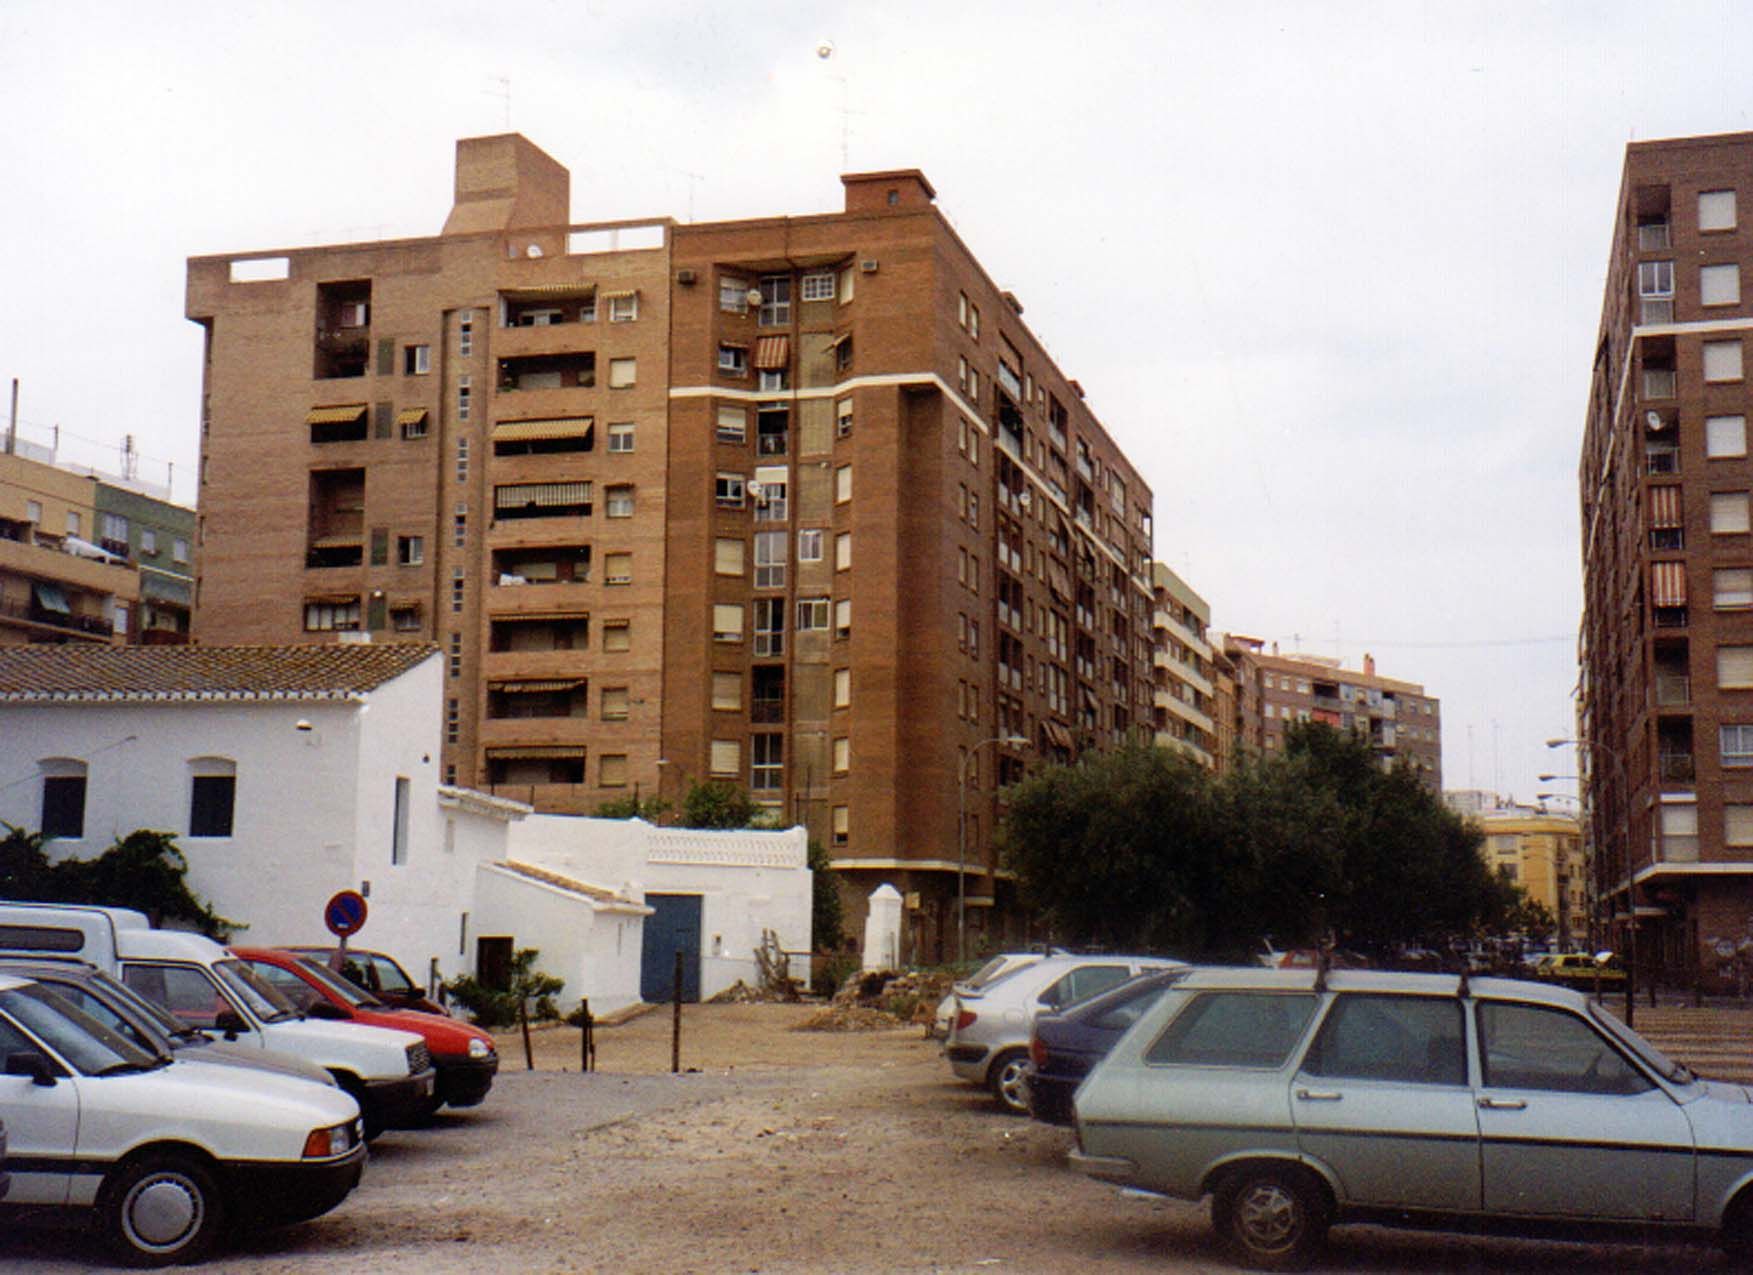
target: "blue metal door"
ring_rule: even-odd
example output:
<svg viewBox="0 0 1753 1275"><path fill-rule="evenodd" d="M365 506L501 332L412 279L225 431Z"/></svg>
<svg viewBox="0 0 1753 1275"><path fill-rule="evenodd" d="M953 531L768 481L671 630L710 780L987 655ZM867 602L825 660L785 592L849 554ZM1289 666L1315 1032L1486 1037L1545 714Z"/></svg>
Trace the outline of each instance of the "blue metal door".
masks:
<svg viewBox="0 0 1753 1275"><path fill-rule="evenodd" d="M682 1001L698 1002L700 992L700 943L703 896L647 894L644 902L656 910L643 923L641 997L647 1003L657 1004L671 1001L674 993L675 954L683 953Z"/></svg>

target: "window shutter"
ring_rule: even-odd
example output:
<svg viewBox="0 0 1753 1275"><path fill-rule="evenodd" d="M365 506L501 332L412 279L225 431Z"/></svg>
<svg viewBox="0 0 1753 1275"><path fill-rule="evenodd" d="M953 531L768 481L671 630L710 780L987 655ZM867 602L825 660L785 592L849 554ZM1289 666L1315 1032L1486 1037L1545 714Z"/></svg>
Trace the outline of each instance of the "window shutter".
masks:
<svg viewBox="0 0 1753 1275"><path fill-rule="evenodd" d="M1717 680L1719 688L1742 688L1753 687L1753 646L1720 646L1717 651Z"/></svg>
<svg viewBox="0 0 1753 1275"><path fill-rule="evenodd" d="M1753 846L1753 805L1739 804L1729 804L1724 806L1724 841L1727 846Z"/></svg>
<svg viewBox="0 0 1753 1275"><path fill-rule="evenodd" d="M395 368L395 343L393 339L379 339L377 346L377 374L383 376L393 375Z"/></svg>
<svg viewBox="0 0 1753 1275"><path fill-rule="evenodd" d="M367 615L367 628L374 631L386 629L387 625L387 599L380 595L370 597L368 602Z"/></svg>
<svg viewBox="0 0 1753 1275"><path fill-rule="evenodd" d="M385 565L388 560L388 528L371 528L370 539L370 565Z"/></svg>
<svg viewBox="0 0 1753 1275"><path fill-rule="evenodd" d="M392 403L388 401L378 401L374 407L374 437L382 439L391 437L394 423L394 408Z"/></svg>

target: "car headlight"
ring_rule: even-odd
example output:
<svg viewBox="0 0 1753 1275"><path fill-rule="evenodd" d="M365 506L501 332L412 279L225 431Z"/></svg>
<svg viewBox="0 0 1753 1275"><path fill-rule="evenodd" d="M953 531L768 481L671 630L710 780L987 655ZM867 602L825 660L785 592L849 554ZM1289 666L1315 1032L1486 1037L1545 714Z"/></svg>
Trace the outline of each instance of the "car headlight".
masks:
<svg viewBox="0 0 1753 1275"><path fill-rule="evenodd" d="M355 1145L354 1122L350 1121L339 1125L313 1130L307 1137L303 1152L303 1158L330 1158L344 1154Z"/></svg>
<svg viewBox="0 0 1753 1275"><path fill-rule="evenodd" d="M468 1045L468 1056L473 1059L484 1059L492 1056L495 1051L492 1042L479 1038L471 1038Z"/></svg>

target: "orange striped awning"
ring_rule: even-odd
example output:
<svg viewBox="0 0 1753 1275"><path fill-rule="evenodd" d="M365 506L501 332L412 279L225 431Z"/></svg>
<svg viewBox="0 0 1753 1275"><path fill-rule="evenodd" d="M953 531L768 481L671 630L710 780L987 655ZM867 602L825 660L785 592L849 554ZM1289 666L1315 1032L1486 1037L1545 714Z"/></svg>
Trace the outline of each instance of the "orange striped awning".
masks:
<svg viewBox="0 0 1753 1275"><path fill-rule="evenodd" d="M1650 504L1649 508L1651 528L1669 529L1682 527L1681 496L1681 487L1672 485L1651 487L1649 491Z"/></svg>
<svg viewBox="0 0 1753 1275"><path fill-rule="evenodd" d="M549 746L489 747L486 751L489 760L583 760L587 754L584 746L553 745Z"/></svg>
<svg viewBox="0 0 1753 1275"><path fill-rule="evenodd" d="M789 337L784 335L761 336L756 340L753 359L753 365L756 370L785 370L789 365Z"/></svg>
<svg viewBox="0 0 1753 1275"><path fill-rule="evenodd" d="M1656 562L1651 564L1651 588L1653 605L1660 607L1680 607L1686 605L1686 583L1684 562Z"/></svg>
<svg viewBox="0 0 1753 1275"><path fill-rule="evenodd" d="M307 424L313 425L330 424L348 424L359 420L367 413L367 404L352 404L351 405L329 406L312 408L307 414Z"/></svg>

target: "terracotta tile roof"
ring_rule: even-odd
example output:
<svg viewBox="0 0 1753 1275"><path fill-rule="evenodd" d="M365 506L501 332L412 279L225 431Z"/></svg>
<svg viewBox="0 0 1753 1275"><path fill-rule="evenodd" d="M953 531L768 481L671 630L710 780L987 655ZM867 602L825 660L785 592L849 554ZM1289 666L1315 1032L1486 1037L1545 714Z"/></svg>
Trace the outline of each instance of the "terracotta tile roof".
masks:
<svg viewBox="0 0 1753 1275"><path fill-rule="evenodd" d="M603 887L592 885L564 875L517 861L507 860L495 862L492 866L508 872L588 899L595 903L607 905L620 905L624 907L640 907L632 899Z"/></svg>
<svg viewBox="0 0 1753 1275"><path fill-rule="evenodd" d="M428 643L342 644L220 647L212 646L119 647L33 646L0 647L0 703L83 701L289 700L344 699L372 690L438 654L438 646Z"/></svg>

